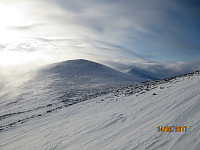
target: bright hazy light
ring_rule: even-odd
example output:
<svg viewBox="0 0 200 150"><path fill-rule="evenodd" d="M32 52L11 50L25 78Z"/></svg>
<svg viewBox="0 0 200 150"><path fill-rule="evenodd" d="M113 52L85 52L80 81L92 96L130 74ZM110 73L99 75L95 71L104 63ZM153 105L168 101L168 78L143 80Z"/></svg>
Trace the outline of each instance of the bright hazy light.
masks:
<svg viewBox="0 0 200 150"><path fill-rule="evenodd" d="M22 10L16 8L11 6L8 7L7 5L0 4L0 35L0 42L10 42L19 37L20 37L20 33L15 31L9 30L9 27L22 25L23 21L24 21L23 19Z"/></svg>
<svg viewBox="0 0 200 150"><path fill-rule="evenodd" d="M23 7L20 7L20 2L19 5L9 5L5 3L5 4L0 3L0 44L4 45L10 45L10 43L14 43L21 39L22 38L24 37L23 32L14 29L15 27L26 26L29 22L30 24L28 17L24 15L26 15L26 14L23 9ZM2 49L0 49L0 66L10 66L23 64L35 61L41 60L48 59L47 56L39 52L32 52L16 51L10 50L6 48Z"/></svg>
<svg viewBox="0 0 200 150"><path fill-rule="evenodd" d="M8 6L0 4L0 11L1 25L4 26L8 26L17 25L18 23L18 26L21 22L21 15L20 10L17 9L11 6L8 7Z"/></svg>
<svg viewBox="0 0 200 150"><path fill-rule="evenodd" d="M25 63L27 63L39 60L47 60L50 58L45 55L38 52L31 53L29 52L21 52L7 51L3 51L5 52L0 52L0 66L4 66L17 65Z"/></svg>

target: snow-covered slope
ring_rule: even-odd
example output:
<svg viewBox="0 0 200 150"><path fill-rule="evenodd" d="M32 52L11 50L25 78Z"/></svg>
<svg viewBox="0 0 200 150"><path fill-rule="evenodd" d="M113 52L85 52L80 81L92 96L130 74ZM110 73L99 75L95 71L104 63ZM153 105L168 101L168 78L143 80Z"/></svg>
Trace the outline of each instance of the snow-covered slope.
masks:
<svg viewBox="0 0 200 150"><path fill-rule="evenodd" d="M48 113L59 110L70 105L107 93L112 90L126 85L133 84L141 78L133 78L132 76L125 74L103 65L87 60L79 59L77 60L73 60L61 62L54 64L49 65L39 69L25 74L19 75L15 78L5 78L4 83L9 82L12 86L2 87L0 94L0 130L6 130L12 127L13 125L18 126L22 122L28 121L33 118L45 116ZM22 82L23 79L24 84L16 82ZM13 86L18 85L20 86Z"/></svg>
<svg viewBox="0 0 200 150"><path fill-rule="evenodd" d="M5 150L17 149L18 150L36 149L45 150L104 150L120 150L124 149L129 150L149 150L153 149L192 150L200 150L200 72L196 72L188 75L161 80L145 82L137 85L131 85L127 87L116 90L107 94L78 103L69 107L65 107L48 113L43 116L38 116L31 118L28 122L20 121L18 126L13 125L8 129L1 132L0 139L0 149ZM187 126L186 132L157 132L157 126ZM25 113L20 115L27 115Z"/></svg>

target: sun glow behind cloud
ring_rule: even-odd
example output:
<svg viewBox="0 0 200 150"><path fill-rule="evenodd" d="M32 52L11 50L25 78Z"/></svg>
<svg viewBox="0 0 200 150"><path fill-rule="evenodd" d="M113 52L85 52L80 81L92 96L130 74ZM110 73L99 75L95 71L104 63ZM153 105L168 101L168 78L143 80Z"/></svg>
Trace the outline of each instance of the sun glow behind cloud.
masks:
<svg viewBox="0 0 200 150"><path fill-rule="evenodd" d="M6 26L4 27L8 26L17 25L21 25L22 21L22 11L13 6L0 4L0 12L1 22L1 26Z"/></svg>
<svg viewBox="0 0 200 150"><path fill-rule="evenodd" d="M20 9L13 6L9 6L4 4L0 4L0 20L1 18L0 25L0 39L1 43L11 42L16 40L17 38L21 37L21 34L18 32L14 32L8 29L10 28L7 27L12 26L16 26L23 25L23 13Z"/></svg>

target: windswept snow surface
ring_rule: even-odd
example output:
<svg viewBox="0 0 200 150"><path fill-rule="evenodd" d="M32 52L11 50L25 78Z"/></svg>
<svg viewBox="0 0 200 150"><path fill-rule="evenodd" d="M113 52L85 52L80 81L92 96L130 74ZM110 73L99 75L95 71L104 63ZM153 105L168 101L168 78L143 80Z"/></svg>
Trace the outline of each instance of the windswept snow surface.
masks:
<svg viewBox="0 0 200 150"><path fill-rule="evenodd" d="M48 113L62 109L76 103L83 101L105 94L114 89L132 84L142 78L133 78L133 77L115 70L104 65L90 61L81 59L76 60L71 60L49 65L34 71L24 74L20 75L20 73L16 78L16 80L12 79L6 88L5 87L0 89L0 132L8 129L14 125L16 126L29 120L38 117L44 116ZM21 85L14 87L10 85ZM23 84L17 82L22 82L23 78ZM4 79L10 79L9 77Z"/></svg>
<svg viewBox="0 0 200 150"><path fill-rule="evenodd" d="M104 95L81 102L59 110L53 111L41 117L35 117L26 122L22 122L17 126L14 125L9 129L1 131L0 136L0 150L7 150L78 150L140 150L162 149L183 150L200 150L200 79L199 72L183 76L162 80L146 82L138 85L134 85L119 89ZM188 127L186 132L157 132L157 126L186 126Z"/></svg>

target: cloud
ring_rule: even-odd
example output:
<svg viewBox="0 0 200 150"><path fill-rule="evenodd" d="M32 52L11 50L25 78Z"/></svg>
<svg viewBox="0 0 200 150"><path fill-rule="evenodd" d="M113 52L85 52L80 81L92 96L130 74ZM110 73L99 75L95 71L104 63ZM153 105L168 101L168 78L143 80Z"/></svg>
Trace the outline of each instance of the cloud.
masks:
<svg viewBox="0 0 200 150"><path fill-rule="evenodd" d="M11 26L7 27L8 29L15 30L30 30L40 26L44 24L38 24L40 23L36 24L27 25L17 26Z"/></svg>
<svg viewBox="0 0 200 150"><path fill-rule="evenodd" d="M200 62L178 62L174 63L152 63L138 64L137 63L136 68L140 69L144 69L145 71L149 72L149 74L158 78L163 78L175 76L182 74L184 74L196 71L200 69Z"/></svg>
<svg viewBox="0 0 200 150"><path fill-rule="evenodd" d="M22 21L17 23L5 17L3 21L4 25L0 39L6 39L6 42L0 44L7 46L3 49L10 51L16 51L39 52L52 57L54 62L60 61L68 59L85 58L90 60L112 64L117 63L120 67L120 63L131 64L136 67L141 64L141 68L147 66L147 69L153 68L158 71L158 69L164 68L169 71L169 68L174 72L180 68L184 69L183 65L187 68L198 68L198 60L200 60L200 31L199 2L195 0L188 1L172 0L165 1L153 0L86 0L82 1L74 0L49 0L48 2L44 0L21 0L20 3L13 0L3 0L0 3L6 6L5 8L15 8L13 12L9 9L4 9L8 13L18 12L17 19ZM9 41L11 38L16 40Z"/></svg>
<svg viewBox="0 0 200 150"><path fill-rule="evenodd" d="M123 72L125 72L131 69L135 69L141 72L152 76L160 79L164 78L171 77L175 76L192 72L199 70L200 70L200 62L167 62L163 63L157 62L148 62L144 61L126 62L127 61L120 63L118 62L108 61L107 64L112 67Z"/></svg>
<svg viewBox="0 0 200 150"><path fill-rule="evenodd" d="M197 54L199 59L199 50L200 46L198 42L199 37L199 28L194 24L199 24L199 20L198 17L191 17L191 15L198 16L193 10L193 6L196 9L195 5L188 7L187 4L182 4L178 1L171 1L163 2L155 0L149 1L140 0L128 1L130 0L122 1L103 1L87 0L83 2L78 1L66 0L59 1L52 1L65 11L69 19L59 18L61 20L70 22L89 29L88 36L85 32L87 38L95 34L95 38L102 39L108 39L111 43L121 45L134 52L136 48L135 47L139 48L141 52L148 53L159 53L159 55L150 59L160 59L160 55L166 60L172 61L176 61L176 59L183 60L186 58L189 59ZM170 58L172 53L172 55L178 55L174 58Z"/></svg>
<svg viewBox="0 0 200 150"><path fill-rule="evenodd" d="M4 49L5 47L5 46L0 44L0 49Z"/></svg>

